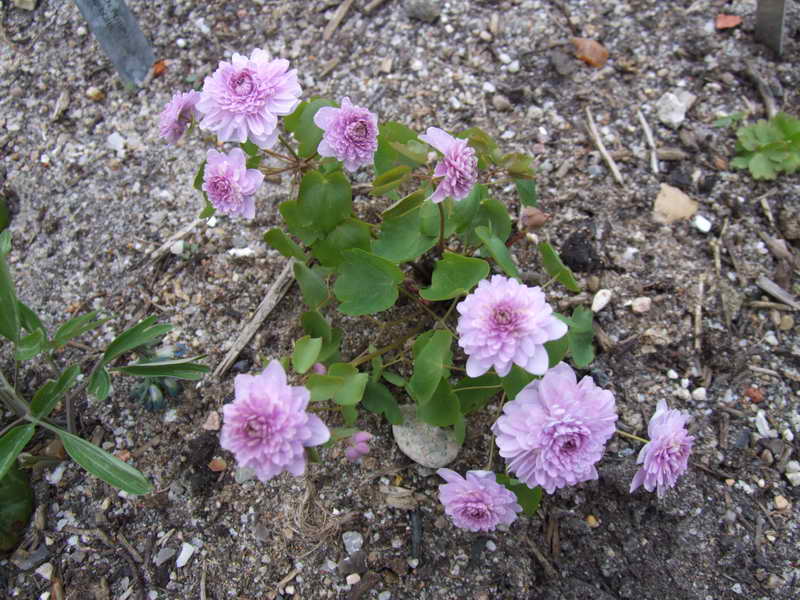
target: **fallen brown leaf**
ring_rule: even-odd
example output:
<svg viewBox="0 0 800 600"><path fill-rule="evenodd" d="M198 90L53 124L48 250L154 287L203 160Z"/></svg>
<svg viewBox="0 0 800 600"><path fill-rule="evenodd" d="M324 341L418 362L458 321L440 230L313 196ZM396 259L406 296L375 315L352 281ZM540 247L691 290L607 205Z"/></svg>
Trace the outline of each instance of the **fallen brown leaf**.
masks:
<svg viewBox="0 0 800 600"><path fill-rule="evenodd" d="M153 66L153 77L155 78L159 77L165 73L167 69L166 60L162 59L155 62Z"/></svg>
<svg viewBox="0 0 800 600"><path fill-rule="evenodd" d="M716 17L715 21L715 25L717 30L722 30L736 27L742 23L742 18L737 15L720 14Z"/></svg>
<svg viewBox="0 0 800 600"><path fill-rule="evenodd" d="M598 68L604 66L609 57L609 52L604 46L597 41L585 38L573 38L571 41L575 47L576 53L576 57L592 67Z"/></svg>

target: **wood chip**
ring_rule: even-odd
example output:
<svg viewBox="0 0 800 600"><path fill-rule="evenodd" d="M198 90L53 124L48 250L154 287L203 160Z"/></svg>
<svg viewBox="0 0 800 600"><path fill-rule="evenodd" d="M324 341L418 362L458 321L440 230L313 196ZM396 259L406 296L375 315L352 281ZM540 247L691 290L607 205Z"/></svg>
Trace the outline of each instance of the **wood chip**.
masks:
<svg viewBox="0 0 800 600"><path fill-rule="evenodd" d="M576 57L590 66L597 68L603 67L606 63L609 57L609 52L604 46L597 41L585 38L573 38L571 41L575 47Z"/></svg>
<svg viewBox="0 0 800 600"><path fill-rule="evenodd" d="M653 217L655 221L666 224L670 224L677 221L687 219L694 215L698 209L698 203L692 199L678 188L661 183L660 191L655 201Z"/></svg>
<svg viewBox="0 0 800 600"><path fill-rule="evenodd" d="M328 41L346 15L354 0L344 0L337 9L331 20L326 27L323 34L323 40Z"/></svg>

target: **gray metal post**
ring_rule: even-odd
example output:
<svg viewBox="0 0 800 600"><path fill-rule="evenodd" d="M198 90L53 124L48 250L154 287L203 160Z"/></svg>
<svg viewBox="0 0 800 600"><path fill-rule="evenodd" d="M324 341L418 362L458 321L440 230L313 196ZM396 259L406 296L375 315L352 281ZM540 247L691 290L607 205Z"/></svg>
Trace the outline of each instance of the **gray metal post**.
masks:
<svg viewBox="0 0 800 600"><path fill-rule="evenodd" d="M782 55L783 49L783 37L784 23L786 8L786 0L758 0L756 18L756 39L774 50L778 56Z"/></svg>
<svg viewBox="0 0 800 600"><path fill-rule="evenodd" d="M136 20L123 0L74 0L95 36L106 54L111 60L122 79L134 85L141 85L147 76L155 60L152 48L144 36Z"/></svg>

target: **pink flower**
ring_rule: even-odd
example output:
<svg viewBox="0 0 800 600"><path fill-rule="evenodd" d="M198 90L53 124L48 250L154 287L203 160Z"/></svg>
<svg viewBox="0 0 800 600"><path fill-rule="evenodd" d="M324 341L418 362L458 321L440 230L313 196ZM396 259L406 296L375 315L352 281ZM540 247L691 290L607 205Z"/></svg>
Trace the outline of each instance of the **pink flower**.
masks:
<svg viewBox="0 0 800 600"><path fill-rule="evenodd" d="M369 449L368 442L373 438L372 434L365 431L359 431L351 436L349 440L349 447L345 450L345 454L348 459L353 462L359 462L361 458L369 453Z"/></svg>
<svg viewBox="0 0 800 600"><path fill-rule="evenodd" d="M530 288L513 279L495 274L491 279L481 281L475 290L455 307L460 314L457 327L460 345L468 356L466 368L469 377L479 377L493 366L498 375L502 377L508 374L513 363L533 374L544 374L547 369L549 360L543 343L561 338L567 333L568 326L552 315L553 311L539 287Z"/></svg>
<svg viewBox="0 0 800 600"><path fill-rule="evenodd" d="M477 160L474 149L468 146L467 141L455 138L439 128L432 127L427 129L426 134L418 136L421 140L427 143L443 154L443 158L437 165L434 172L434 177L443 177L430 199L435 203L439 203L447 197L451 197L455 200L461 200L468 195L477 179Z"/></svg>
<svg viewBox="0 0 800 600"><path fill-rule="evenodd" d="M644 485L645 489L651 492L657 488L658 498L663 497L669 488L673 487L678 479L688 468L688 458L691 453L694 437L688 434L685 425L689 418L688 414L675 409L669 409L666 401L662 399L657 404L657 408L648 425L648 434L651 440L641 449L636 463L644 466L634 475L629 492L634 492L639 486Z"/></svg>
<svg viewBox="0 0 800 600"><path fill-rule="evenodd" d="M497 482L494 472L477 470L467 472L466 479L450 469L442 468L436 471L447 483L439 485L439 498L445 509L446 514L451 517L456 527L472 531L492 531L500 524L511 524L523 509L517 502L515 494Z"/></svg>
<svg viewBox="0 0 800 600"><path fill-rule="evenodd" d="M217 210L224 214L252 219L255 214L255 207L254 194L263 182L264 176L259 170L246 168L246 158L244 152L239 148L234 148L227 155L213 150L208 150L204 174L204 182L202 188L207 194L210 202Z"/></svg>
<svg viewBox="0 0 800 600"><path fill-rule="evenodd" d="M235 52L230 62L221 62L215 73L205 79L201 98L196 107L204 115L199 126L217 133L219 141L244 142L248 139L261 148L270 148L278 138L277 116L290 114L298 104L301 91L295 70L288 70L289 62L284 59L272 59L264 49L254 49L249 59Z"/></svg>
<svg viewBox="0 0 800 600"><path fill-rule="evenodd" d="M557 488L599 478L595 465L603 455L605 444L614 433L617 417L613 393L596 386L591 377L586 376L578 384L574 370L562 362L546 373L542 379L531 382L514 399L503 407L503 413L492 427L501 456L507 459L509 471L529 487L540 486L552 494Z"/></svg>
<svg viewBox="0 0 800 600"><path fill-rule="evenodd" d="M221 446L234 454L239 465L253 470L260 481L265 482L284 471L300 477L305 471L306 461L305 448L325 443L330 437L330 432L318 416L305 412L311 394L305 387L288 385L284 370L278 361L273 360L260 375L254 376L240 374L235 377L235 400L223 407L224 422L220 438Z"/></svg>
<svg viewBox="0 0 800 600"><path fill-rule="evenodd" d="M169 143L176 144L178 140L183 134L193 118L197 115L196 105L200 98L200 93L195 91L190 91L183 93L175 93L160 115L160 135L166 139Z"/></svg>
<svg viewBox="0 0 800 600"><path fill-rule="evenodd" d="M349 97L343 97L341 108L325 107L320 108L314 116L314 123L325 132L317 150L319 155L325 157L334 157L343 162L345 169L352 172L363 166L373 163L373 156L378 146L377 140L378 132L377 116L365 108L351 104Z"/></svg>

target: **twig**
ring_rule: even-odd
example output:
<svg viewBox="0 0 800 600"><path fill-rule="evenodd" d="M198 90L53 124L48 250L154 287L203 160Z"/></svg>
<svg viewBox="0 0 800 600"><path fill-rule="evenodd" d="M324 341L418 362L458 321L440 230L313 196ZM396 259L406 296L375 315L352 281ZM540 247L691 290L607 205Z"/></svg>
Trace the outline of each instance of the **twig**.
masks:
<svg viewBox="0 0 800 600"><path fill-rule="evenodd" d="M704 274L701 273L698 285L698 300L694 312L694 344L696 351L700 352L701 348L702 320L702 309L704 297L705 285L705 279Z"/></svg>
<svg viewBox="0 0 800 600"><path fill-rule="evenodd" d="M736 479L735 475L730 474L710 468L703 464L698 462L692 462L693 466L702 470L722 480L731 479Z"/></svg>
<svg viewBox="0 0 800 600"><path fill-rule="evenodd" d="M530 538L528 538L528 544L530 549L536 558L544 568L547 577L554 579L558 578L559 574L558 572L547 559Z"/></svg>
<svg viewBox="0 0 800 600"><path fill-rule="evenodd" d="M196 218L190 223L182 229L172 235L157 249L149 253L149 258L152 262L156 262L169 252L174 243L183 239L190 234L203 219Z"/></svg>
<svg viewBox="0 0 800 600"><path fill-rule="evenodd" d="M640 109L637 109L637 116L644 131L647 142L651 149L651 167L655 175L659 173L657 150L652 131L648 123Z"/></svg>
<svg viewBox="0 0 800 600"><path fill-rule="evenodd" d="M326 27L323 34L323 40L327 41L330 39L334 32L346 15L349 9L352 4L353 0L345 0L338 7L331 20Z"/></svg>
<svg viewBox="0 0 800 600"><path fill-rule="evenodd" d="M206 563L204 562L202 567L202 571L200 585L200 589L199 593L200 597L200 600L207 600L206 591L206 577L207 573L206 568Z"/></svg>
<svg viewBox="0 0 800 600"><path fill-rule="evenodd" d="M796 310L800 310L800 302L796 301L791 295L773 281L762 275L756 280L756 285L764 291L779 300L783 303L790 306Z"/></svg>
<svg viewBox="0 0 800 600"><path fill-rule="evenodd" d="M368 15L374 10L380 7L386 0L372 0L364 9L364 13Z"/></svg>
<svg viewBox="0 0 800 600"><path fill-rule="evenodd" d="M728 253L730 260L733 264L735 270L742 286L746 285L747 281L744 275L739 261L735 253L734 253L732 245L728 237L721 236L721 239Z"/></svg>
<svg viewBox="0 0 800 600"><path fill-rule="evenodd" d="M785 304L767 301L752 301L747 305L754 308L773 309L783 311L791 311L795 310L793 307Z"/></svg>
<svg viewBox="0 0 800 600"><path fill-rule="evenodd" d="M232 365L242 350L287 291L293 280L292 271L294 262L290 259L267 292L251 321L245 326L224 358L214 370L213 375L218 378Z"/></svg>
<svg viewBox="0 0 800 600"><path fill-rule="evenodd" d="M764 103L767 116L770 119L774 117L778 111L776 102L767 83L756 70L755 66L752 61L746 61L745 73L753 80L756 85L757 90L761 96Z"/></svg>
<svg viewBox="0 0 800 600"><path fill-rule="evenodd" d="M620 186L624 185L621 174L615 162L606 149L602 141L594 121L590 108L587 105L586 110L587 123L589 131L593 138L593 140L601 155L609 167L615 179Z"/></svg>
<svg viewBox="0 0 800 600"><path fill-rule="evenodd" d="M755 366L757 365L748 365L749 369L757 373L768 375L775 377L779 379L781 378L780 373L771 369Z"/></svg>

